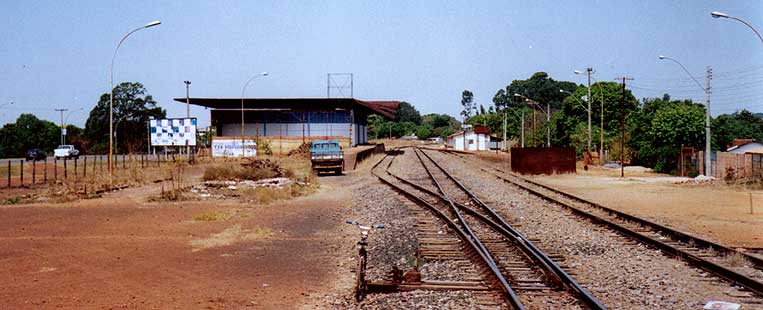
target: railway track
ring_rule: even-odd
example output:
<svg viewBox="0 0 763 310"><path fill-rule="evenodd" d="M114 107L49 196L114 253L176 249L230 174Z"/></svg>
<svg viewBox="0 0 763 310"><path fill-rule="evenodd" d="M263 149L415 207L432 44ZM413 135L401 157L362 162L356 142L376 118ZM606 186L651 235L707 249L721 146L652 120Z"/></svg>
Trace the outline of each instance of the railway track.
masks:
<svg viewBox="0 0 763 310"><path fill-rule="evenodd" d="M479 168L484 172L494 176L502 181L524 190L542 199L560 206L570 211L575 215L597 224L610 228L625 236L660 250L664 253L682 260L694 266L709 272L727 281L731 284L739 286L759 296L763 296L763 258L736 250L728 247L675 230L665 226L618 211L528 179L507 171L494 167L489 170L484 168ZM469 164L462 154L454 154L450 152L443 152L460 159Z"/></svg>
<svg viewBox="0 0 763 310"><path fill-rule="evenodd" d="M559 259L558 255L544 253L534 243L519 232L433 160L426 152L411 147L420 165L416 168L407 166L406 169L420 169L418 176L428 176L428 178L418 178L414 181L393 174L389 171L395 157L382 159L372 171L380 180L425 209L428 215L435 214L436 221L427 218L421 213L415 213L420 224L426 224L418 229L431 233L422 239L422 255L439 256L460 259L458 252L463 252L465 257L471 260L480 262L482 278L490 278L487 286L499 290L509 306L514 309L525 309L525 304L536 305L559 305L560 307L575 306L592 309L605 309L603 305L578 284L552 257ZM452 235L457 235L460 242L459 246L452 240L440 240L443 236L438 229L438 225L447 225ZM384 167L383 172L379 172L379 166Z"/></svg>

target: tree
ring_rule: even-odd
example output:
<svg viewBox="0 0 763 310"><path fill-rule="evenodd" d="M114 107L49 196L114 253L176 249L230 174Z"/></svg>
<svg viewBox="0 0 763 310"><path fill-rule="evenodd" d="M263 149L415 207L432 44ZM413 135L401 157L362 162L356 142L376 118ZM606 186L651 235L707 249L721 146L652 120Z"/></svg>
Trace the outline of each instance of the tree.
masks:
<svg viewBox="0 0 763 310"><path fill-rule="evenodd" d="M113 115L114 126L118 125L114 130L118 137L119 149L114 152L130 152L147 149L148 119L152 117L157 119L166 117L166 111L157 106L151 95L149 95L143 85L137 82L125 82L116 86L113 90L114 94ZM103 93L97 104L91 111L85 127L85 135L92 143L91 152L107 152L109 145L109 113L110 93Z"/></svg>
<svg viewBox="0 0 763 310"><path fill-rule="evenodd" d="M591 93L592 127L600 128L601 124L602 100L604 108L604 126L605 136L616 131L619 138L620 124L620 118L622 114L628 115L638 110L638 102L629 90L625 90L625 100L623 104L623 93L621 84L613 82L596 82L591 87ZM560 115L556 120L554 125L556 129L555 136L557 145L572 146L570 133L575 132L581 122L586 124L586 140L587 138L587 102L583 99L587 94L587 87L580 86L572 92L564 98ZM592 145L599 145L600 135L594 135L592 129ZM654 109L649 107L644 115L653 116ZM605 138L605 145L610 145L609 140Z"/></svg>
<svg viewBox="0 0 763 310"><path fill-rule="evenodd" d="M463 118L465 120L469 118L472 114L472 111L476 109L475 103L473 101L473 94L472 92L468 90L464 90L462 93L462 97L461 102L463 109L461 113L460 114Z"/></svg>
<svg viewBox="0 0 763 310"><path fill-rule="evenodd" d="M0 128L0 158L15 157L24 157L27 150L33 148L39 148L43 150L47 153L51 153L54 148L60 143L60 139L61 129L53 122L38 119L34 114L21 114L17 119L15 123L9 123Z"/></svg>
<svg viewBox="0 0 763 310"><path fill-rule="evenodd" d="M567 81L557 81L549 77L547 73L543 72L537 72L526 80L514 80L504 89L499 89L493 99L496 110L500 110L511 107L517 107L525 104L524 100L513 95L519 94L536 101L543 105L550 104L552 110L557 110L561 108L562 102L567 95L560 92L560 89L570 92L574 91L579 86L574 83Z"/></svg>
<svg viewBox="0 0 763 310"><path fill-rule="evenodd" d="M746 110L742 110L731 114L726 114L720 115L711 121L712 135L712 149L725 151L731 144L734 139L753 139L757 141L763 141L763 119L758 115L752 113Z"/></svg>
<svg viewBox="0 0 763 310"><path fill-rule="evenodd" d="M677 168L677 159L681 146L701 146L704 142L704 119L705 113L704 106L694 103L690 100L681 101L677 100L666 102L661 99L644 100L644 106L629 119L629 133L632 138L627 145L633 149L633 162L652 167L658 172L675 172Z"/></svg>
<svg viewBox="0 0 763 310"><path fill-rule="evenodd" d="M396 113L396 117L398 122L411 122L417 125L421 125L421 116L419 112L409 103L404 101L399 103L400 104Z"/></svg>

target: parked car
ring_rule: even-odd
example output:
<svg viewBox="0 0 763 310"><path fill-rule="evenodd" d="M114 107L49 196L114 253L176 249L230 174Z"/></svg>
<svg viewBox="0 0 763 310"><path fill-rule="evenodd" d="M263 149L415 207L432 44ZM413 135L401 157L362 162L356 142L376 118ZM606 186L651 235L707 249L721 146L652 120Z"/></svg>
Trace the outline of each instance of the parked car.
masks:
<svg viewBox="0 0 763 310"><path fill-rule="evenodd" d="M59 145L54 151L54 156L57 158L73 158L77 159L79 155L79 150L78 150L72 145Z"/></svg>
<svg viewBox="0 0 763 310"><path fill-rule="evenodd" d="M343 153L339 144L338 140L316 140L311 142L311 160L313 169L318 172L333 172L341 176L343 168Z"/></svg>
<svg viewBox="0 0 763 310"><path fill-rule="evenodd" d="M44 151L38 148L31 148L33 149L29 149L26 153L26 160L30 161L34 160L35 161L43 160L46 159L46 155Z"/></svg>

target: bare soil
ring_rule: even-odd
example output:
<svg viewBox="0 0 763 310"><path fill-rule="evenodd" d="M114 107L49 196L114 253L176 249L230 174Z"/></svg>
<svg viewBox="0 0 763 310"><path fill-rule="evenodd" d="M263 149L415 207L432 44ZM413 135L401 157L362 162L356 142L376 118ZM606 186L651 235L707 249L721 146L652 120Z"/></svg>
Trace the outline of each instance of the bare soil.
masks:
<svg viewBox="0 0 763 310"><path fill-rule="evenodd" d="M352 196L346 188L352 184L352 176L321 178L321 189L318 193L286 202L277 202L267 206L243 204L236 200L148 203L146 198L160 191L159 184L153 184L108 194L102 198L63 204L0 205L0 299L8 309L80 308L177 309L261 308L268 309L294 308L312 295L322 295L337 277L336 252L346 241L342 232L343 214ZM220 221L196 221L194 217L211 212L226 213L230 218Z"/></svg>

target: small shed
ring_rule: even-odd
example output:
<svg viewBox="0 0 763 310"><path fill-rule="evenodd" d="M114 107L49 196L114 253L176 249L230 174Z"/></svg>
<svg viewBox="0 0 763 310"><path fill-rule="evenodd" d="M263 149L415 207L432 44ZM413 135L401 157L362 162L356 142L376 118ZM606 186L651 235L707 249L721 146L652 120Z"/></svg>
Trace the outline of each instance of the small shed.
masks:
<svg viewBox="0 0 763 310"><path fill-rule="evenodd" d="M488 128L483 126L475 126L474 128L470 128L463 131L457 132L448 136L447 146L456 150L477 151L486 151L490 150L490 141L491 141Z"/></svg>

